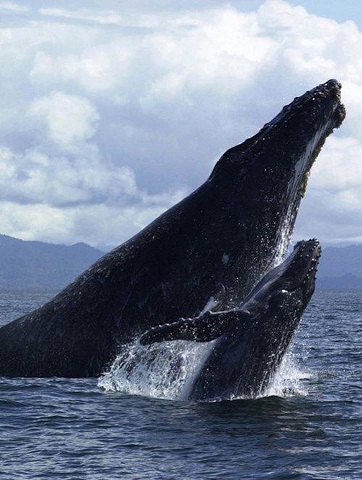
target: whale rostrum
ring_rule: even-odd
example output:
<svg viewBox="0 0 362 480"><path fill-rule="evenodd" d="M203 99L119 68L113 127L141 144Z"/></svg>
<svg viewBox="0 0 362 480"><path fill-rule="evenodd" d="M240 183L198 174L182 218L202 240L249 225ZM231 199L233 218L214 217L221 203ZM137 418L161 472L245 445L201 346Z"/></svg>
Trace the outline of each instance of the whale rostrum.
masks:
<svg viewBox="0 0 362 480"><path fill-rule="evenodd" d="M0 376L51 377L87 377L100 375L114 359L123 344L130 342L153 327L174 322L181 318L195 318L208 312L231 310L240 306L252 289L284 254L290 239L299 205L305 190L309 171L327 136L342 123L346 112L340 101L340 84L335 80L330 80L297 98L254 136L227 151L216 164L209 178L194 192L159 217L135 236L104 256L44 306L0 328Z"/></svg>

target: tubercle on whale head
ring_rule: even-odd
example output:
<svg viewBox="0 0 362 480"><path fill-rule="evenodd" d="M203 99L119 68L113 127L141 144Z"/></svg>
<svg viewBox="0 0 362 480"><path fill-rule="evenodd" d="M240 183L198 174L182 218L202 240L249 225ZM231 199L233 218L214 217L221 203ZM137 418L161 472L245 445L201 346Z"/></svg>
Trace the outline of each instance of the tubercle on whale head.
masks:
<svg viewBox="0 0 362 480"><path fill-rule="evenodd" d="M326 138L336 128L340 127L345 117L345 107L340 103L341 91L341 84L336 80L332 79L308 91L304 95L297 97L288 105L283 108L280 113L269 122L265 124L257 134L225 152L216 164L210 178L225 177L229 173L238 174L245 173L245 169L266 169L271 168L274 174L286 174L285 168L294 168L300 156L305 153L309 146L308 156L310 157L307 163L309 169L317 156ZM265 153L269 153L269 161L265 161ZM263 161L258 161L261 157Z"/></svg>
<svg viewBox="0 0 362 480"><path fill-rule="evenodd" d="M267 129L271 126L275 126L276 123L281 121L285 123L290 121L296 116L298 120L302 119L312 125L313 127L318 128L318 125L314 122L318 121L323 123L327 121L331 118L332 120L330 127L332 129L340 127L345 117L345 106L340 102L341 98L341 90L342 86L336 79L332 79L315 87L304 94L294 99L289 105L285 106L279 114L270 122L264 125L262 130ZM299 117L300 113L304 116ZM328 134L332 132L330 130Z"/></svg>
<svg viewBox="0 0 362 480"><path fill-rule="evenodd" d="M259 227L263 226L263 238L251 239L251 243L258 244L258 248L266 253L273 251L277 252L271 263L264 266L266 270L275 264L276 260L284 255L286 248L289 243L300 203L305 193L310 170L328 135L343 122L345 110L340 101L341 85L335 80L330 80L296 98L254 136L227 151L215 166L209 181L221 191L227 191L235 209L243 209L242 218L246 235L252 236L252 231L257 217Z"/></svg>

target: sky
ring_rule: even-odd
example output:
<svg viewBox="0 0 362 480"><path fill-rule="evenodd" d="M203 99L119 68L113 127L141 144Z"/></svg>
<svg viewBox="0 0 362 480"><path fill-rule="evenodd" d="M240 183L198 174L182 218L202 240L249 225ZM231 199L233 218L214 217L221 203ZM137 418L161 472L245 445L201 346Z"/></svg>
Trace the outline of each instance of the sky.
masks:
<svg viewBox="0 0 362 480"><path fill-rule="evenodd" d="M214 164L225 150L255 133L295 97L330 78L337 78L343 85L342 98L347 110L347 117L341 128L329 137L313 169L298 218L293 239L317 237L326 244L362 243L362 5L354 0L334 1L234 0L152 0L102 0L19 1L0 1L0 233L24 239L70 244L82 241L106 250L123 242L206 180Z"/></svg>

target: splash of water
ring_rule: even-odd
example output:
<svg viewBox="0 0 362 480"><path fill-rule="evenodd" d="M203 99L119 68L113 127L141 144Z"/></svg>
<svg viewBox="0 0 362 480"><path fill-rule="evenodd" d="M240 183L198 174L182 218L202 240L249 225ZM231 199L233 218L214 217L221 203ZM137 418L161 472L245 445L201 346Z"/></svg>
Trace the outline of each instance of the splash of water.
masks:
<svg viewBox="0 0 362 480"><path fill-rule="evenodd" d="M180 400L187 398L189 389L192 385L194 379L213 345L213 342L205 343L178 341L157 343L145 347L137 343L125 345L108 372L99 379L98 386L105 390L165 399Z"/></svg>
<svg viewBox="0 0 362 480"><path fill-rule="evenodd" d="M296 356L293 352L288 352L283 359L277 371L266 389L261 396L266 397L270 396L287 397L298 395L299 396L306 396L308 392L305 385L304 380L311 377L308 372L302 370L298 363Z"/></svg>
<svg viewBox="0 0 362 480"><path fill-rule="evenodd" d="M214 342L204 343L177 341L152 344L148 346L142 346L138 342L126 345L109 370L98 380L98 385L102 390L172 400L186 400L194 381L211 350ZM285 357L274 377L265 391L259 394L257 398L272 396L287 397L297 395L307 395L307 391L303 383L304 379L309 378L308 374L299 368L294 354L289 352ZM230 400L245 398L232 396Z"/></svg>
<svg viewBox="0 0 362 480"><path fill-rule="evenodd" d="M291 235L290 226L292 223L294 214L293 213L293 207L294 206L290 205L287 212L285 219L279 232L278 239L278 243L276 249L274 260L272 264L272 269L282 263L286 255L291 242Z"/></svg>

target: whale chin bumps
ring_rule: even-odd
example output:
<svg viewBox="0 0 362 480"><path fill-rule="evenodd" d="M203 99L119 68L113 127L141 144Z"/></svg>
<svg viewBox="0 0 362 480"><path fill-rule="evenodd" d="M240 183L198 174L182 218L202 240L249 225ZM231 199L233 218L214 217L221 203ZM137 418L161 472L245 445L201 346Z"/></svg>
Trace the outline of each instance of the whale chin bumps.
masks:
<svg viewBox="0 0 362 480"><path fill-rule="evenodd" d="M240 384L240 375L261 379L252 362L249 373L235 370L228 362L225 353L231 344L251 323L260 324L263 317L278 331L277 318L282 313L293 318L283 336L291 335L314 286L314 268L311 263L310 277L304 272L308 261L303 259L301 269L278 270L271 274L269 288L259 282L268 281L268 273L286 250L310 169L327 136L342 123L346 111L340 101L340 84L335 80L329 80L294 100L255 135L229 150L220 158L207 181L189 196L163 214L132 238L103 257L44 306L0 328L0 375L31 377L83 377L98 376L110 365L125 344L134 341L152 328L189 318L189 324L183 327L184 339L191 340L193 328L200 342L216 338L218 347L206 362L211 373L215 362L224 366L214 374L210 395L218 395L216 385L224 382L218 375L228 379L229 391L242 391L234 386ZM200 380L195 380L193 398L206 398L211 379L204 373L200 374ZM257 336L257 330L248 329L248 334L243 337L246 350ZM258 304L250 298L260 299L259 321L254 322ZM194 320L207 318L215 326L211 333L207 323ZM261 371L263 350L259 350L258 366ZM256 386L244 379L242 383L255 390ZM278 338L276 334L274 348L278 349ZM286 287L277 289L278 280ZM227 386L219 391L226 395ZM305 284L298 282L301 275Z"/></svg>

